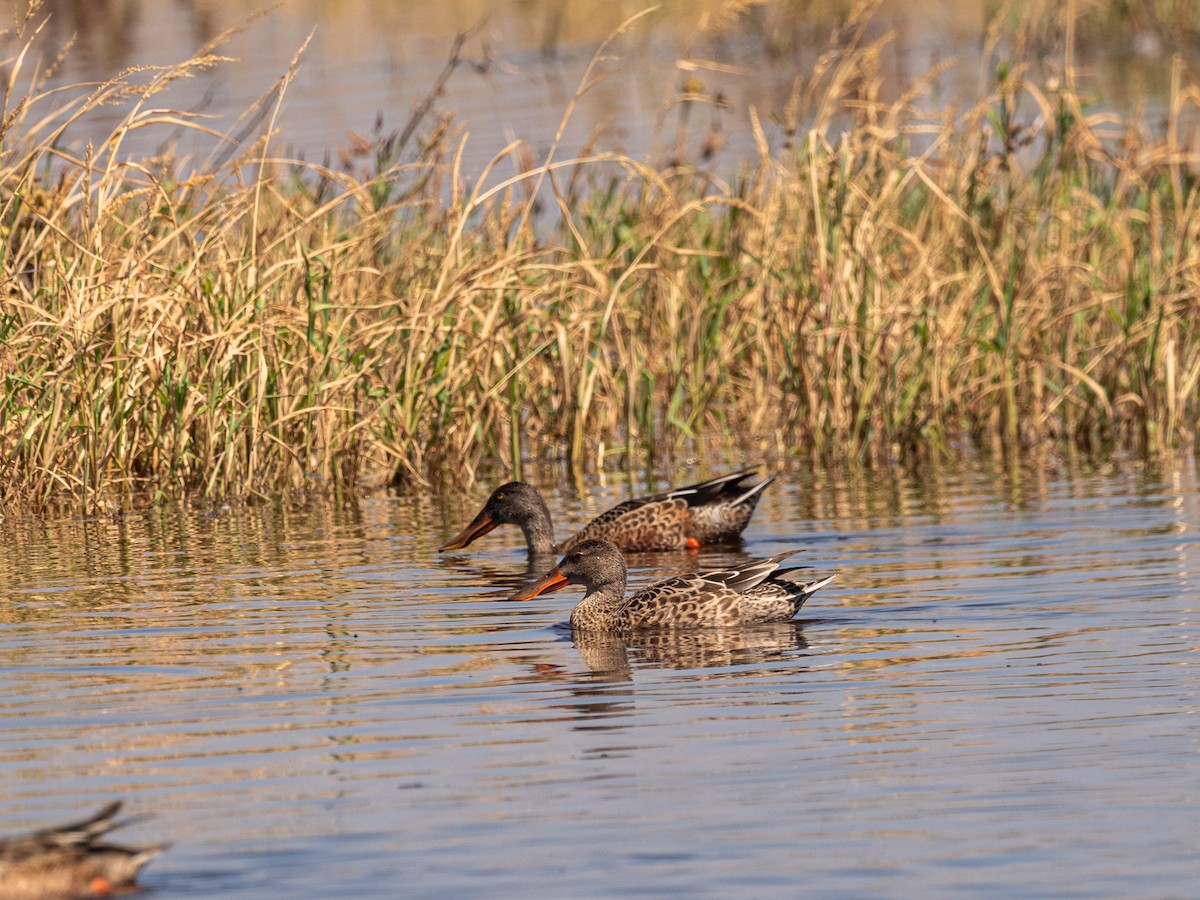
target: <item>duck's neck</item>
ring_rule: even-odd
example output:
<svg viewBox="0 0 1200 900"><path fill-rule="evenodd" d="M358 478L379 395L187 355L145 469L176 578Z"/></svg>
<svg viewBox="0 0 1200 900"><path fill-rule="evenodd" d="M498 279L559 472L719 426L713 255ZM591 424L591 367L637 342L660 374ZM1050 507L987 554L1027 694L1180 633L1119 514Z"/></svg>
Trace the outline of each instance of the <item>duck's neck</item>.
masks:
<svg viewBox="0 0 1200 900"><path fill-rule="evenodd" d="M527 542L530 557L552 556L558 551L554 539L552 522L549 511L544 502L539 499L538 504L531 515L519 524Z"/></svg>
<svg viewBox="0 0 1200 900"><path fill-rule="evenodd" d="M621 630L624 626L625 589L626 585L624 576L618 581L610 582L592 587L572 612L570 620L574 628L612 631Z"/></svg>

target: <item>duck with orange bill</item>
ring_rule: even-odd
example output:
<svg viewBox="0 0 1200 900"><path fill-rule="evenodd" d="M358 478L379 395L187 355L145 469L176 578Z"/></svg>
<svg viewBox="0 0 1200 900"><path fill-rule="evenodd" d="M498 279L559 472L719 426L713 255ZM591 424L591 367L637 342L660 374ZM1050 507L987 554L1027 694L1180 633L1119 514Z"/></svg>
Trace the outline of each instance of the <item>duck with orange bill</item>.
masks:
<svg viewBox="0 0 1200 900"><path fill-rule="evenodd" d="M570 615L572 628L627 633L651 628L724 627L783 621L793 618L810 595L833 580L834 574L814 579L810 577L811 570L799 568L780 569L781 562L799 551L795 548L735 569L680 575L660 581L626 595L627 567L621 551L611 542L590 539L572 548L553 569L513 596L511 600L528 600L572 584L584 586L585 595Z"/></svg>

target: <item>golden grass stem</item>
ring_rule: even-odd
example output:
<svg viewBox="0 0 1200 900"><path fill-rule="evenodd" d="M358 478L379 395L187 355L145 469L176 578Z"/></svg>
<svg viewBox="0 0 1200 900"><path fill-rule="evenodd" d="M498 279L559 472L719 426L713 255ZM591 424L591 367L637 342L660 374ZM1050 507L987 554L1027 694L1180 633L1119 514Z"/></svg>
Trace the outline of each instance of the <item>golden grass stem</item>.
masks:
<svg viewBox="0 0 1200 900"><path fill-rule="evenodd" d="M889 97L881 91L882 40L867 42L866 17L855 17L779 114L789 138L775 146L757 110L749 118L756 152L735 178L721 179L681 161L661 167L589 148L572 159L557 158L575 102L568 104L547 155L531 165L518 141L501 148L471 185L463 176L465 137L420 105L401 135L377 134L366 170L280 159L270 141L299 58L206 166L181 171L169 158L127 159L128 135L159 122L213 134L210 122L153 104L167 83L222 62L215 43L182 65L132 71L74 97L40 88L27 51L41 24L29 17L9 58L0 117L0 228L5 292L0 304L0 503L44 502L66 490L91 509L131 489L264 497L283 490L463 479L498 463L518 475L525 461L565 455L578 473L618 455L626 469L686 452L791 453L797 460L926 458L972 442L1006 456L1040 447L1165 449L1195 441L1200 381L1200 160L1187 125L1200 114L1200 90L1182 65L1172 66L1167 126L1158 134L1110 111L1090 112L1070 66L1075 23L1089 11L1067 6L1061 80L1035 83L1026 58L992 59L977 102L963 109L932 109L925 98L934 74ZM99 106L125 100L127 112L108 137L77 153L63 137ZM600 78L616 44L608 41L581 81L577 98ZM410 139L418 121L430 130L419 148ZM493 178L504 161L518 165L514 176ZM1005 45L994 28L988 52ZM534 213L547 196L552 215Z"/></svg>

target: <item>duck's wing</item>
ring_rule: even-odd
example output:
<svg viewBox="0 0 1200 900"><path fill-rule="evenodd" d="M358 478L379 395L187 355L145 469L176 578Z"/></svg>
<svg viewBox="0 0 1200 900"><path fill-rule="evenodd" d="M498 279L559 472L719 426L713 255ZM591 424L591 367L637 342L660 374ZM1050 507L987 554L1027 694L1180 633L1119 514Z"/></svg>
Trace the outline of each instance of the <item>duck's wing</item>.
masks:
<svg viewBox="0 0 1200 900"><path fill-rule="evenodd" d="M566 552L585 540L600 539L609 541L625 552L680 549L686 547L687 504L683 498L660 497L639 498L623 502L600 515L560 547L560 552Z"/></svg>
<svg viewBox="0 0 1200 900"><path fill-rule="evenodd" d="M88 846L119 825L114 819L122 806L121 801L113 801L91 816L78 822L48 828L0 840L0 859L8 861L21 860L40 853L61 849Z"/></svg>
<svg viewBox="0 0 1200 900"><path fill-rule="evenodd" d="M683 499L691 507L700 506L723 500L730 500L747 492L744 482L757 475L758 467L747 469L712 478L695 484L673 489L643 498L648 501L667 499ZM773 475L760 485L756 485L749 490L757 491L774 479Z"/></svg>
<svg viewBox="0 0 1200 900"><path fill-rule="evenodd" d="M682 549L734 538L744 529L763 490L773 481L774 476L747 488L744 483L757 474L757 468L750 468L690 485L622 502L599 516L559 547L563 553L585 540L596 539L609 540L625 552Z"/></svg>
<svg viewBox="0 0 1200 900"><path fill-rule="evenodd" d="M743 593L766 580L777 569L782 561L799 552L801 548L794 548L771 557L752 561L736 569L723 570L704 573L698 576L706 581L717 583L736 593Z"/></svg>
<svg viewBox="0 0 1200 900"><path fill-rule="evenodd" d="M767 559L754 561L741 568L677 576L652 584L633 593L625 601L624 618L631 629L670 626L681 627L704 627L737 625L748 620L745 595L770 578L781 562L800 550L790 549ZM758 621L758 616L748 617Z"/></svg>
<svg viewBox="0 0 1200 900"><path fill-rule="evenodd" d="M687 531L688 538L697 544L711 544L735 540L748 525L763 491L776 479L774 475L747 488L742 483L749 474L741 473L737 480L724 482L717 492L697 496L696 502L689 503Z"/></svg>

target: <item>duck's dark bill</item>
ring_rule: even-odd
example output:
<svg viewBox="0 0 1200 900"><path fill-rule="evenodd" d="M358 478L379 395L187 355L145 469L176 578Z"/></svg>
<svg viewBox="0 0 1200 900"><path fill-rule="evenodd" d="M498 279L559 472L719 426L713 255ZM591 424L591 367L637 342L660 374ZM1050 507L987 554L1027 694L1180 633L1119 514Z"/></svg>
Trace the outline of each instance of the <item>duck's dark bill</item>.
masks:
<svg viewBox="0 0 1200 900"><path fill-rule="evenodd" d="M552 592L560 589L568 583L567 578L556 568L511 596L510 600L517 601L530 600L542 594Z"/></svg>
<svg viewBox="0 0 1200 900"><path fill-rule="evenodd" d="M439 552L460 549L468 545L477 538L486 534L497 527L499 523L493 520L484 512L480 512L475 519L447 543L439 548Z"/></svg>

